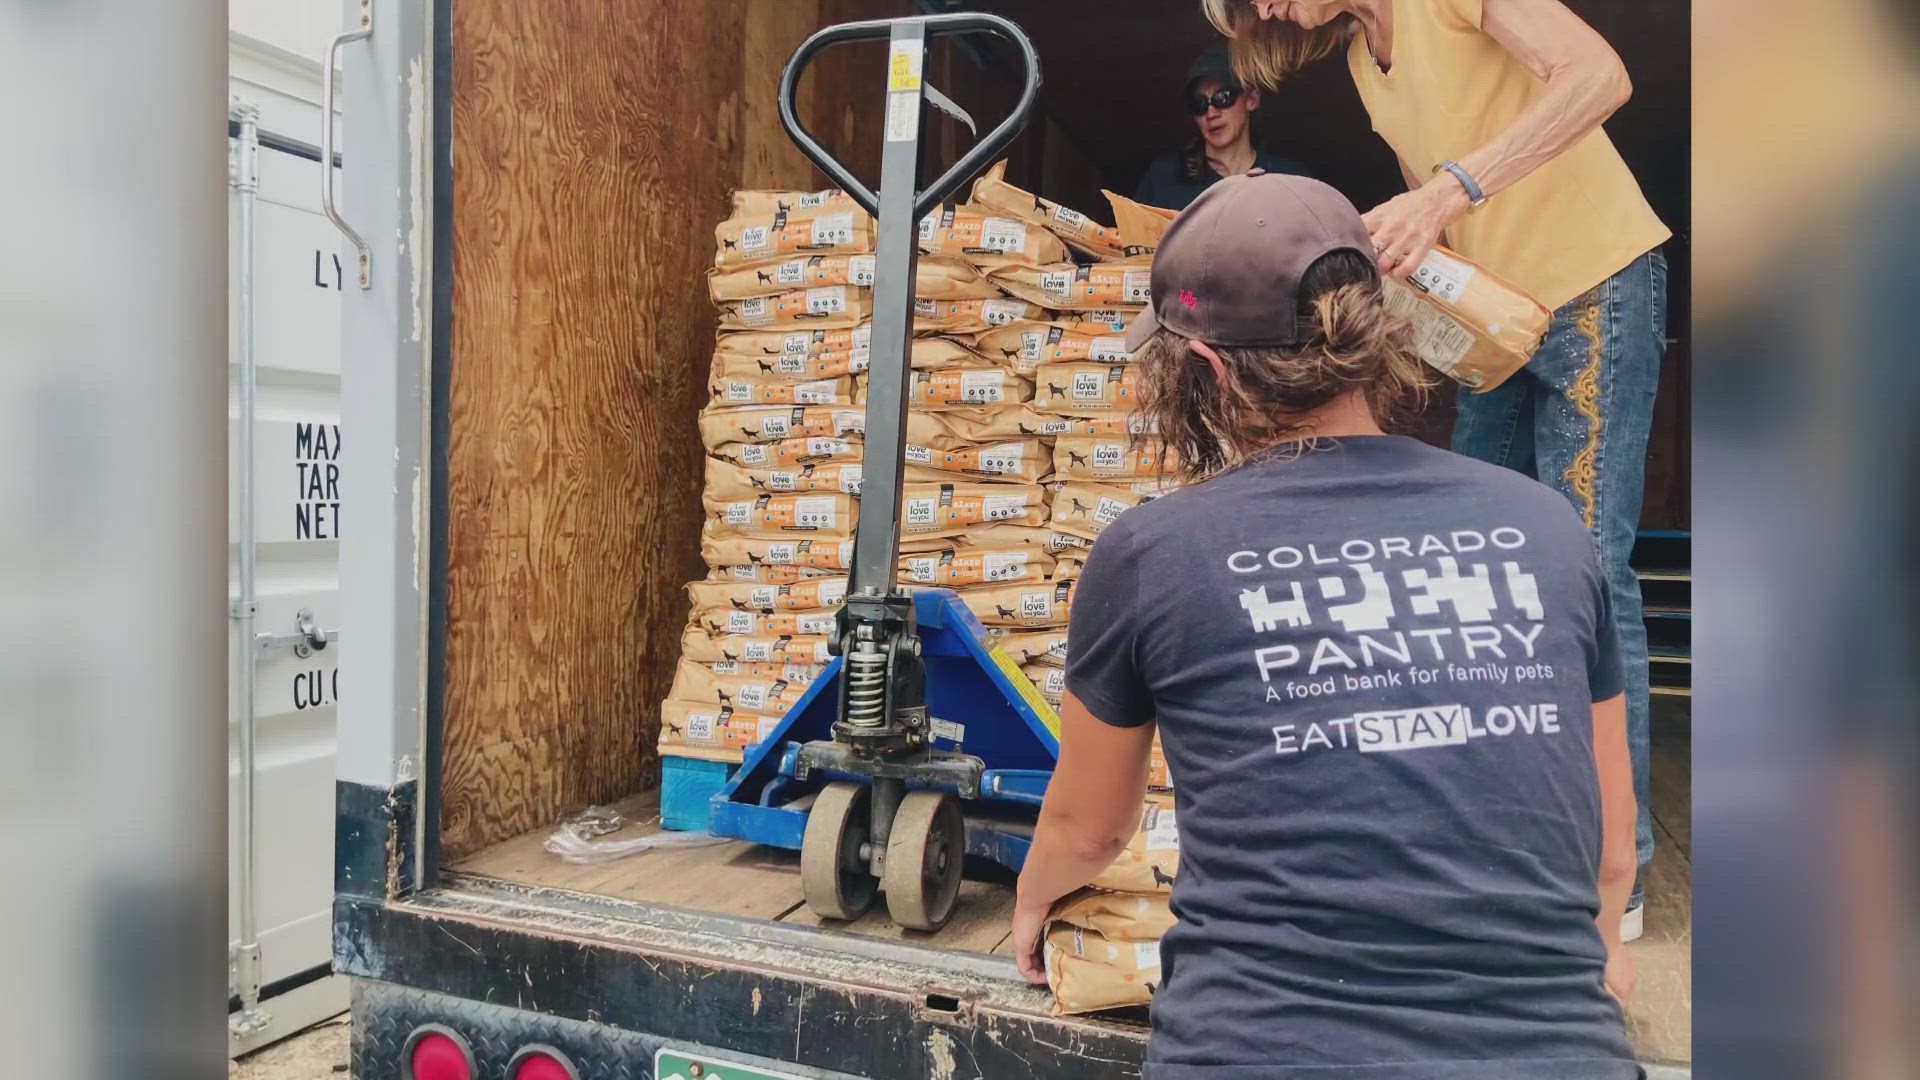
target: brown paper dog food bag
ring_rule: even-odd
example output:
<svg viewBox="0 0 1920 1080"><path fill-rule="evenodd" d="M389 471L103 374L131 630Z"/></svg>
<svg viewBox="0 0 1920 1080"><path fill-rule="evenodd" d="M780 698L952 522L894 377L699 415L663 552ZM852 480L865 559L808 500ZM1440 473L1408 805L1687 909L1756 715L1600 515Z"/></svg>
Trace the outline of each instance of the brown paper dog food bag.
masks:
<svg viewBox="0 0 1920 1080"><path fill-rule="evenodd" d="M1045 583L1054 563L1053 557L1040 550L1026 546L1004 549L972 548L950 546L937 551L903 554L898 563L901 579L906 583L917 586L961 589L986 585Z"/></svg>
<svg viewBox="0 0 1920 1080"><path fill-rule="evenodd" d="M752 499L703 499L715 535L770 539L778 539L799 534L811 534L846 539L852 536L858 510L858 501L844 494L765 494Z"/></svg>
<svg viewBox="0 0 1920 1080"><path fill-rule="evenodd" d="M777 377L738 376L734 377L716 377L710 381L710 402L717 407L768 406L773 405L831 406L851 406L856 402L853 377L847 376L798 382Z"/></svg>
<svg viewBox="0 0 1920 1080"><path fill-rule="evenodd" d="M908 442L931 447L960 444L975 444L1013 439L1044 438L1071 432L1076 421L1068 418L1042 416L1029 405L1009 405L996 407L909 413L908 420ZM952 441L943 444L942 438Z"/></svg>
<svg viewBox="0 0 1920 1080"><path fill-rule="evenodd" d="M1042 366L1035 374L1034 407L1038 412L1075 415L1079 414L1132 411L1137 405L1137 369L1129 365L1059 364Z"/></svg>
<svg viewBox="0 0 1920 1080"><path fill-rule="evenodd" d="M933 370L912 372L908 399L910 408L939 411L1026 403L1032 401L1033 383L999 366L945 367Z"/></svg>
<svg viewBox="0 0 1920 1080"><path fill-rule="evenodd" d="M948 444L940 448L912 443L907 444L905 455L908 465L976 478L985 478L1032 483L1038 482L1052 470L1052 460L1040 439L1025 439L986 444L967 444L956 439L945 438L934 441Z"/></svg>
<svg viewBox="0 0 1920 1080"><path fill-rule="evenodd" d="M1110 941L1098 934L1066 923L1052 924L1045 936L1043 955L1049 986L1054 995L1053 1014L1072 1015L1149 1004L1161 980L1160 942L1156 941Z"/></svg>
<svg viewBox="0 0 1920 1080"><path fill-rule="evenodd" d="M1081 332L1082 324L1066 325L1046 323L1021 322L987 331L973 338L973 348L991 362L1007 366L1022 375L1031 375L1043 364L1087 362L1107 364L1130 362L1132 355L1125 349L1125 334L1097 334Z"/></svg>
<svg viewBox="0 0 1920 1080"><path fill-rule="evenodd" d="M1107 198L1114 213L1123 254L1127 258L1150 257L1156 250L1161 238L1177 214L1175 210L1148 206L1104 189L1101 193Z"/></svg>
<svg viewBox="0 0 1920 1080"><path fill-rule="evenodd" d="M1179 846L1176 815L1171 796L1149 792L1140 825L1127 847L1113 864L1096 876L1089 884L1094 888L1118 892L1141 893L1168 893L1178 872Z"/></svg>
<svg viewBox="0 0 1920 1080"><path fill-rule="evenodd" d="M1068 623L1073 585L1068 582L983 588L960 593L961 598L986 627L1022 627L1064 626Z"/></svg>
<svg viewBox="0 0 1920 1080"><path fill-rule="evenodd" d="M821 437L788 439L772 443L728 443L714 448L711 455L727 462L747 468L786 468L833 463L857 463L861 461L864 448L862 439L856 436L848 438Z"/></svg>
<svg viewBox="0 0 1920 1080"><path fill-rule="evenodd" d="M1049 703L1058 709L1065 690L1065 673L1064 668L1036 663L1024 666L1022 670Z"/></svg>
<svg viewBox="0 0 1920 1080"><path fill-rule="evenodd" d="M832 577L778 585L746 583L696 581L686 585L694 613L739 611L765 614L808 611L837 607L845 600L846 577Z"/></svg>
<svg viewBox="0 0 1920 1080"><path fill-rule="evenodd" d="M1111 263L1088 265L1064 263L1038 267L1010 266L995 268L989 276L991 282L1014 296L1056 311L1099 310L1132 305L1145 305L1150 299L1150 266L1130 263Z"/></svg>
<svg viewBox="0 0 1920 1080"><path fill-rule="evenodd" d="M766 638L795 637L833 637L836 633L837 608L825 608L811 611L765 614L758 611L716 608L692 611L691 625L713 636L736 636Z"/></svg>
<svg viewBox="0 0 1920 1080"><path fill-rule="evenodd" d="M776 214L786 214L793 217L858 209L859 205L851 196L836 188L812 192L741 189L732 193L732 217L770 217Z"/></svg>
<svg viewBox="0 0 1920 1080"><path fill-rule="evenodd" d="M1041 307L1023 300L1002 297L994 299L948 300L917 298L914 303L914 333L922 334L974 335L999 326L1019 321L1045 321L1052 313Z"/></svg>
<svg viewBox="0 0 1920 1080"><path fill-rule="evenodd" d="M791 565L826 570L845 570L851 567L852 539L785 539L771 540L721 537L702 533L702 555L709 566L756 565Z"/></svg>
<svg viewBox="0 0 1920 1080"><path fill-rule="evenodd" d="M873 255L814 255L734 268L709 270L709 294L716 303L733 302L755 297L773 296L789 291L830 286L873 287L876 263ZM987 299L1002 294L978 269L958 259L931 257L919 260L916 276L916 295L936 299Z"/></svg>
<svg viewBox="0 0 1920 1080"><path fill-rule="evenodd" d="M919 223L918 246L922 255L944 255L956 257L976 266L993 267L1011 264L1040 265L1067 261L1067 251L1062 241L1044 228L988 209L949 205L926 214Z"/></svg>
<svg viewBox="0 0 1920 1080"><path fill-rule="evenodd" d="M1004 523L1037 526L1047 521L1047 494L1041 487L1030 485L955 482L936 484L904 484L900 519L902 536L951 536L984 524Z"/></svg>
<svg viewBox="0 0 1920 1080"><path fill-rule="evenodd" d="M661 729L658 745L668 754L739 763L746 749L771 733L781 718L707 703L667 700L661 706Z"/></svg>
<svg viewBox="0 0 1920 1080"><path fill-rule="evenodd" d="M1029 665L1039 664L1060 667L1065 664L1067 649L1067 632L1064 627L1027 632L1010 632L1001 637L998 642L1007 655L1023 668Z"/></svg>
<svg viewBox="0 0 1920 1080"><path fill-rule="evenodd" d="M978 209L990 209L1046 228L1072 248L1098 259L1116 259L1123 254L1117 229L1092 220L1083 214L1028 192L1004 180L1007 161L995 163L973 186L970 202Z"/></svg>
<svg viewBox="0 0 1920 1080"><path fill-rule="evenodd" d="M782 259L797 255L832 254L840 255L868 253L874 251L874 220L862 209L831 209L823 207L811 211L738 216L722 221L715 229L716 247L715 266L722 268Z"/></svg>
<svg viewBox="0 0 1920 1080"><path fill-rule="evenodd" d="M1125 511L1152 498L1122 487L1085 481L1067 481L1054 493L1051 526L1055 530L1091 540L1095 539Z"/></svg>
<svg viewBox="0 0 1920 1080"><path fill-rule="evenodd" d="M674 700L731 707L765 715L782 715L797 702L811 680L797 683L782 679L766 679L719 673L712 667L683 660L678 665L670 697Z"/></svg>
<svg viewBox="0 0 1920 1080"><path fill-rule="evenodd" d="M1432 368L1481 394L1498 386L1529 362L1552 322L1552 313L1524 291L1456 253L1436 246L1412 275L1410 287L1387 281L1386 299L1389 311L1414 323L1416 353Z"/></svg>
<svg viewBox="0 0 1920 1080"><path fill-rule="evenodd" d="M798 406L794 407L753 407L704 410L698 419L703 445L710 450L724 444L741 442L772 443L790 439L824 437L843 438L864 433L865 414L863 409L841 407Z"/></svg>
<svg viewBox="0 0 1920 1080"><path fill-rule="evenodd" d="M707 458L704 496L711 500L741 501L753 499L764 493L840 493L857 497L860 493L862 474L861 465L856 462L799 465L789 468L763 469L746 469L716 458Z"/></svg>
<svg viewBox="0 0 1920 1080"><path fill-rule="evenodd" d="M872 300L870 288L835 284L724 303L719 306L721 332L727 332L795 326L854 328L871 316Z"/></svg>
<svg viewBox="0 0 1920 1080"><path fill-rule="evenodd" d="M1053 580L1060 581L1073 581L1079 579L1083 574L1088 552L1082 548L1060 553L1057 557Z"/></svg>
<svg viewBox="0 0 1920 1080"><path fill-rule="evenodd" d="M759 662L823 665L831 659L828 636L775 636L713 635L697 625L682 632L682 658L698 663L718 663L737 660Z"/></svg>
<svg viewBox="0 0 1920 1080"><path fill-rule="evenodd" d="M1054 473L1058 478L1105 481L1109 482L1158 477L1160 464L1158 445L1150 440L1137 441L1133 437L1110 436L1062 436L1054 443Z"/></svg>
<svg viewBox="0 0 1920 1080"><path fill-rule="evenodd" d="M1168 765L1157 731L1150 751L1148 784L1151 789L1171 790L1173 785Z"/></svg>
<svg viewBox="0 0 1920 1080"><path fill-rule="evenodd" d="M1159 941L1174 925L1176 920L1170 909L1169 898L1166 894L1144 895L1124 894L1084 888L1059 901L1050 916L1051 921L1093 931L1109 941Z"/></svg>
<svg viewBox="0 0 1920 1080"><path fill-rule="evenodd" d="M742 564L710 567L706 580L713 582L772 584L785 584L825 577L844 576L844 571L823 569L787 564Z"/></svg>

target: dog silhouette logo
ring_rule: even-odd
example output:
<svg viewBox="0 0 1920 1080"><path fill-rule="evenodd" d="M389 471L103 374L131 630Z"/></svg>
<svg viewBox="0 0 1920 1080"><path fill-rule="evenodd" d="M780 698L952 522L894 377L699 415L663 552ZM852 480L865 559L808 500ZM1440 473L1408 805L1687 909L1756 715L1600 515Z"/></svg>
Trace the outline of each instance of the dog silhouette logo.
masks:
<svg viewBox="0 0 1920 1080"><path fill-rule="evenodd" d="M775 365L756 359L755 363L759 367L763 374L772 374L775 370Z"/></svg>
<svg viewBox="0 0 1920 1080"><path fill-rule="evenodd" d="M1170 887L1174 882L1174 878L1164 873L1158 864L1154 864L1150 866L1154 881L1156 887Z"/></svg>
<svg viewBox="0 0 1920 1080"><path fill-rule="evenodd" d="M996 612L1002 618L1009 619L1013 619L1017 617L1017 612L1013 610L1000 605L996 604Z"/></svg>
<svg viewBox="0 0 1920 1080"><path fill-rule="evenodd" d="M723 238L723 249L730 250L737 249L737 244L733 239L727 238Z"/></svg>
<svg viewBox="0 0 1920 1080"><path fill-rule="evenodd" d="M1069 516L1075 515L1086 516L1091 509L1091 507L1083 503L1076 497L1070 499L1070 503Z"/></svg>
<svg viewBox="0 0 1920 1080"><path fill-rule="evenodd" d="M774 282L773 276L763 271L756 271L756 277L761 283L770 284Z"/></svg>
<svg viewBox="0 0 1920 1080"><path fill-rule="evenodd" d="M732 697L725 689L716 687L715 692L717 699L722 705L731 706L732 702Z"/></svg>
<svg viewBox="0 0 1920 1080"><path fill-rule="evenodd" d="M1064 398L1066 395L1066 388L1049 382L1047 386L1050 393L1049 399L1058 398Z"/></svg>
<svg viewBox="0 0 1920 1080"><path fill-rule="evenodd" d="M1069 450L1068 454L1070 461L1070 466L1087 466L1089 463L1087 457L1076 452Z"/></svg>

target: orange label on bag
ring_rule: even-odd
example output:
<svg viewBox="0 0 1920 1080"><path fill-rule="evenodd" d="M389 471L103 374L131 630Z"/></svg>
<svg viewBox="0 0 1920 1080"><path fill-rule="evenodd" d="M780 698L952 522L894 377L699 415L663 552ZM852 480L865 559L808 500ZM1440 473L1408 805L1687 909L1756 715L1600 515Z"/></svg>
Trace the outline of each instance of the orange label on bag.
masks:
<svg viewBox="0 0 1920 1080"><path fill-rule="evenodd" d="M738 500L722 504L714 512L715 519L725 525L734 528L784 531L849 532L854 524L854 503L845 495L764 495L750 501Z"/></svg>
<svg viewBox="0 0 1920 1080"><path fill-rule="evenodd" d="M948 549L943 551L903 556L899 561L899 568L909 582L920 585L954 588L971 585L1043 581L1050 558L1036 550L1009 550L1005 551Z"/></svg>
<svg viewBox="0 0 1920 1080"><path fill-rule="evenodd" d="M956 405L979 406L997 405L1009 401L1015 385L1009 372L999 368L977 369L949 369L913 372L910 402L916 405Z"/></svg>
<svg viewBox="0 0 1920 1080"><path fill-rule="evenodd" d="M786 254L842 252L863 252L872 250L872 219L861 210L835 210L800 216L777 213L769 217L728 219L715 229L718 242L715 266L726 266L768 260Z"/></svg>

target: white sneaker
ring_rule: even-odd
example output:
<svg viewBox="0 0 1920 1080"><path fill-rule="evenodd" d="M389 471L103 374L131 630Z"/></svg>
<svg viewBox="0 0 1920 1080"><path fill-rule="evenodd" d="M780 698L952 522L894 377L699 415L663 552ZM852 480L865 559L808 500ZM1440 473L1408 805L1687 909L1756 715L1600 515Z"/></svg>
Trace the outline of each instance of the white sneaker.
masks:
<svg viewBox="0 0 1920 1080"><path fill-rule="evenodd" d="M1645 910L1644 901L1629 907L1623 916L1621 924L1621 939L1623 943L1629 943L1640 939L1644 933L1644 918Z"/></svg>

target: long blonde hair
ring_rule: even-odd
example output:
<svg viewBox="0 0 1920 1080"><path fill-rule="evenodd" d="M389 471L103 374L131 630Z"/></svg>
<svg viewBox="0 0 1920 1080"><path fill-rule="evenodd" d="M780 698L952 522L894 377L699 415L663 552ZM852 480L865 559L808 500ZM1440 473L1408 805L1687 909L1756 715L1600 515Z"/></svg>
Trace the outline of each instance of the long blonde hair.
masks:
<svg viewBox="0 0 1920 1080"><path fill-rule="evenodd" d="M1262 19L1251 0L1202 0L1203 12L1216 29L1229 39L1231 61L1236 77L1245 85L1271 90L1305 66L1335 52L1349 42L1357 20L1351 15L1343 15L1311 31L1283 19Z"/></svg>

